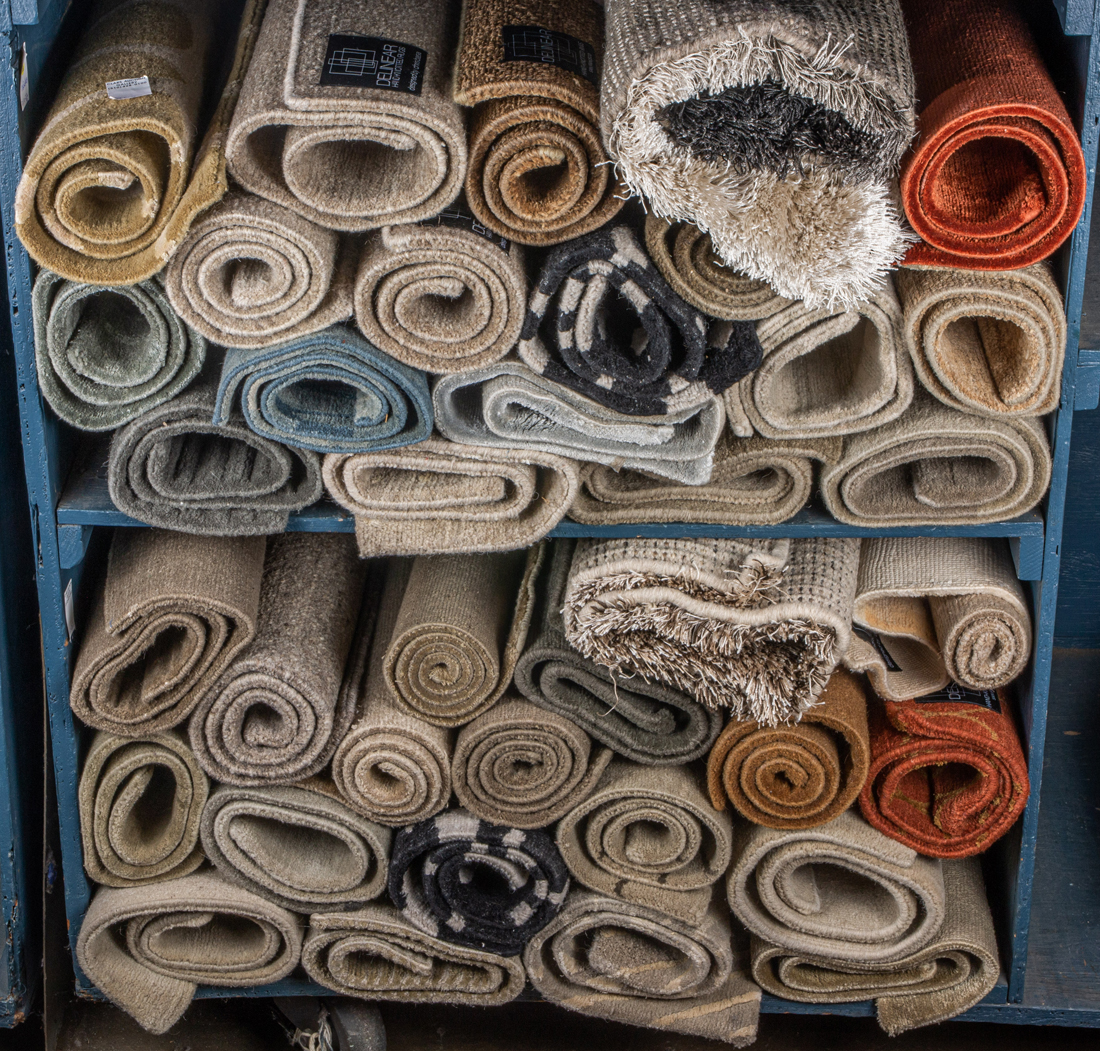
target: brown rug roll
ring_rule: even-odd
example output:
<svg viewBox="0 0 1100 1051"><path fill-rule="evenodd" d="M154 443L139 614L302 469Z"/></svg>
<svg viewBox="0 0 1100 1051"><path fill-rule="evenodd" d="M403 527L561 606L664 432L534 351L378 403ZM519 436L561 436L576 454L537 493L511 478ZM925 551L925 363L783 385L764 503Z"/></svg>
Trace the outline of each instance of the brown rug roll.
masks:
<svg viewBox="0 0 1100 1051"><path fill-rule="evenodd" d="M184 721L228 665L255 636L266 541L262 538L206 538L159 530L122 528L113 534L104 584L96 590L73 675L70 697L72 710L85 724L123 736L134 737L158 733Z"/></svg>
<svg viewBox="0 0 1100 1051"><path fill-rule="evenodd" d="M752 721L730 721L710 752L707 770L708 791L713 805L721 811L729 802L749 821L772 828L809 828L831 821L854 803L867 777L870 758L866 692L860 679L840 668L834 671L816 706L806 710L797 724L766 728Z"/></svg>

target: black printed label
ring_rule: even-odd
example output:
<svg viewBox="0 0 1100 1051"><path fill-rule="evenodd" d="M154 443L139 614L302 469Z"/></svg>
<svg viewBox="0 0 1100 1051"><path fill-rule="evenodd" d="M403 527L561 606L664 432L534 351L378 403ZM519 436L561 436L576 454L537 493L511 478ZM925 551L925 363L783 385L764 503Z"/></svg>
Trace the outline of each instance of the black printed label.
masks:
<svg viewBox="0 0 1100 1051"><path fill-rule="evenodd" d="M857 625L853 625L853 632L872 646L883 661L888 671L895 672L902 670L901 666L897 664L886 648L881 638L877 633Z"/></svg>
<svg viewBox="0 0 1100 1051"><path fill-rule="evenodd" d="M959 703L976 705L999 714L1001 713L1001 706L997 691L993 690L973 690L953 682L943 689L916 699L917 703Z"/></svg>
<svg viewBox="0 0 1100 1051"><path fill-rule="evenodd" d="M438 215L422 221L421 225L445 226L468 230L494 244L506 252L510 252L510 241L502 237L482 224L463 204L455 202Z"/></svg>
<svg viewBox="0 0 1100 1051"><path fill-rule="evenodd" d="M423 49L407 44L382 38L340 34L329 35L324 64L319 83L323 86L351 86L382 89L420 95L426 63L427 54Z"/></svg>
<svg viewBox="0 0 1100 1051"><path fill-rule="evenodd" d="M549 64L582 77L594 85L598 85L595 51L592 45L570 35L533 26L504 26L502 30L504 53L504 61L528 61Z"/></svg>

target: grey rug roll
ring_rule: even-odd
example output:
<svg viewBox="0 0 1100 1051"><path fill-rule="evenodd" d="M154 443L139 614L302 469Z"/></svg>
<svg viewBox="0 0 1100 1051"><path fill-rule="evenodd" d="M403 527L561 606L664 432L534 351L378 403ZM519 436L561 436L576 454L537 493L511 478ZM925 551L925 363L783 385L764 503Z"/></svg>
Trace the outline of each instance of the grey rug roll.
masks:
<svg viewBox="0 0 1100 1051"><path fill-rule="evenodd" d="M216 781L238 785L289 784L314 775L326 765L352 720L360 670L352 661L349 676L345 674L354 645L365 646L373 627L373 606L361 608L366 567L358 558L352 537L334 533L291 533L273 537L268 543L255 639L237 655L200 703L189 724L191 742L200 763Z"/></svg>
<svg viewBox="0 0 1100 1051"><path fill-rule="evenodd" d="M185 324L170 306L159 280L108 288L71 281L43 269L35 281L32 299L37 372L41 394L61 419L84 431L110 431L181 392L201 371L207 351L205 339Z"/></svg>

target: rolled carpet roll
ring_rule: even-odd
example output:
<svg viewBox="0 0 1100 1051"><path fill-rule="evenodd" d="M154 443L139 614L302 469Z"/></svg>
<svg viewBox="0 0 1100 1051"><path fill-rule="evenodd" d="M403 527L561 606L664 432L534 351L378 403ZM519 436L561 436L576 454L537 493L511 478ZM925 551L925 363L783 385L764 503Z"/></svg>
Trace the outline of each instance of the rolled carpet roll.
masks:
<svg viewBox="0 0 1100 1051"><path fill-rule="evenodd" d="M288 911L225 880L216 872L208 870L147 887L101 888L92 899L77 938L76 955L80 968L107 997L151 1033L164 1034L186 1011L200 985L239 988L275 983L291 973L300 960L302 941L301 920Z"/></svg>
<svg viewBox="0 0 1100 1051"><path fill-rule="evenodd" d="M73 673L69 702L75 715L86 725L123 737L138 737L160 733L184 721L234 658L255 637L265 548L263 538L202 538L162 530L117 529L112 536L104 584L96 590Z"/></svg>
<svg viewBox="0 0 1100 1051"><path fill-rule="evenodd" d="M312 915L302 951L302 966L312 980L345 996L387 1001L484 1006L501 1005L515 999L525 988L526 976L519 956L506 957L462 946L427 935L412 925L390 904L377 902L353 912Z"/></svg>
<svg viewBox="0 0 1100 1051"><path fill-rule="evenodd" d="M901 167L901 193L906 215L922 242L913 246L905 258L908 264L967 268L973 270L1016 270L1051 255L1068 237L1082 213L1086 190L1086 164L1075 126L1050 75L1021 10L994 0L978 0L963 11L948 0L902 0L920 103L919 140Z"/></svg>
<svg viewBox="0 0 1100 1051"><path fill-rule="evenodd" d="M325 487L332 499L355 516L356 533L361 557L509 551L536 544L560 522L573 503L578 484L576 467L572 461L548 452L469 446L431 437L414 445L389 451L326 456L322 466Z"/></svg>
<svg viewBox="0 0 1100 1051"><path fill-rule="evenodd" d="M1060 293L1048 263L1037 263L1023 269L992 274L975 270L902 268L894 278L904 310L904 331L906 343L921 383L939 400L962 411L991 416L1042 415L1058 407L1066 342L1066 319Z"/></svg>
<svg viewBox="0 0 1100 1051"><path fill-rule="evenodd" d="M869 775L860 796L860 807L869 822L888 836L931 857L959 858L979 854L1006 833L1025 809L1030 787L1025 756L1005 691L970 691L953 684L948 689L914 700L873 705L870 712L871 760Z"/></svg>
<svg viewBox="0 0 1100 1051"><path fill-rule="evenodd" d="M822 470L821 491L827 509L841 523L863 526L964 525L1003 521L1033 509L1046 493L1053 465L1046 435L1040 423L1032 418L987 418L951 409L918 387L912 404L901 417L875 430L846 437L841 461Z"/></svg>
<svg viewBox="0 0 1100 1051"><path fill-rule="evenodd" d="M570 885L567 870L549 834L540 830L520 831L482 821L462 809L450 809L425 822L401 829L395 836L388 880L389 895L406 920L425 933L456 944L506 956L516 956L534 935L560 911Z"/></svg>
<svg viewBox="0 0 1100 1051"><path fill-rule="evenodd" d="M629 225L615 225L562 245L548 255L532 292L518 345L519 356L536 373L572 389L618 412L634 416L658 416L700 405L728 388L761 363L761 344L752 325L744 321L727 323L714 346L709 346L707 320L672 290L645 253Z"/></svg>
<svg viewBox="0 0 1100 1051"><path fill-rule="evenodd" d="M96 733L82 767L78 793L84 866L93 882L118 887L136 886L188 875L203 862L203 853L199 845L199 824L209 792L209 783L181 733L171 731L136 740L102 732Z"/></svg>
<svg viewBox="0 0 1100 1051"><path fill-rule="evenodd" d="M859 540L823 538L793 540L657 539L579 540L564 597L565 638L584 655L618 672L634 673L682 689L710 707L730 709L737 718L752 718L767 726L795 719L812 705L848 646L859 553Z"/></svg>
<svg viewBox="0 0 1100 1051"><path fill-rule="evenodd" d="M110 431L181 392L201 372L207 351L205 339L186 325L172 309L158 280L108 289L68 280L43 269L35 282L32 297L37 374L42 395L61 419L84 431Z"/></svg>
<svg viewBox="0 0 1100 1051"><path fill-rule="evenodd" d="M288 533L271 538L267 547L256 634L248 648L237 654L197 707L189 725L191 744L201 765L217 781L238 786L288 784L316 775L327 763L352 720L361 669L347 658L355 645L365 646L373 627L373 606L361 607L366 570L349 535L333 533Z"/></svg>
<svg viewBox="0 0 1100 1051"><path fill-rule="evenodd" d="M450 3L440 6L372 0L270 0L228 138L225 154L229 171L242 187L332 229L356 231L430 218L453 201L461 189L467 157L463 111L450 98L457 10Z"/></svg>
<svg viewBox="0 0 1100 1051"><path fill-rule="evenodd" d="M547 558L538 578L532 622L532 636L515 666L514 681L516 688L539 708L563 716L584 729L590 736L633 762L650 765L682 764L705 755L721 728L722 716L686 694L636 676L620 677L580 654L566 640L562 614L564 596L575 545L573 540L560 539L549 542Z"/></svg>
<svg viewBox="0 0 1100 1051"><path fill-rule="evenodd" d="M732 948L729 915L711 891L712 900L701 924L685 923L664 912L574 888L560 914L528 943L523 959L532 984L545 999L583 1014L638 1026L721 1041L740 1047L753 1043L757 1034L761 991L737 968Z"/></svg>

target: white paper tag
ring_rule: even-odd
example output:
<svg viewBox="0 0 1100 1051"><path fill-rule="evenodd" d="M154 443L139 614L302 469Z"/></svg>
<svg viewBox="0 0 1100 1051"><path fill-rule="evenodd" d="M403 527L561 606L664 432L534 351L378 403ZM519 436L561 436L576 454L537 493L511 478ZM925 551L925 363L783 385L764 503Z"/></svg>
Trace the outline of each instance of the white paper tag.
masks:
<svg viewBox="0 0 1100 1051"><path fill-rule="evenodd" d="M63 596L64 614L66 623L68 639L71 639L75 630L75 616L73 596L73 583L71 578L67 584Z"/></svg>
<svg viewBox="0 0 1100 1051"><path fill-rule="evenodd" d="M29 85L29 76L26 43L23 43L21 50L21 68L19 82L19 92L20 110L25 109L29 101L30 94Z"/></svg>
<svg viewBox="0 0 1100 1051"><path fill-rule="evenodd" d="M106 82L106 90L109 98L116 100L122 100L151 95L152 92L148 76L144 76L137 78L130 78Z"/></svg>

